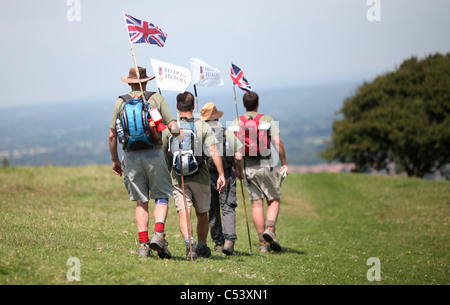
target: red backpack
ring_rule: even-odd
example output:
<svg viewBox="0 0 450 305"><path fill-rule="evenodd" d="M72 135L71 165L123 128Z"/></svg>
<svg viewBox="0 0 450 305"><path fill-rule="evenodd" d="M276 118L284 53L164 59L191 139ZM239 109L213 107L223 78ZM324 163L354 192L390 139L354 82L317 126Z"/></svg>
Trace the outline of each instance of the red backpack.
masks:
<svg viewBox="0 0 450 305"><path fill-rule="evenodd" d="M258 114L256 117L248 119L244 116L240 116L240 120L239 131L235 132L236 136L241 142L244 145L240 152L242 155L250 157L257 157L261 158L266 159L270 158L270 142L269 131L268 129L262 130L259 129L260 122L259 120L263 114Z"/></svg>

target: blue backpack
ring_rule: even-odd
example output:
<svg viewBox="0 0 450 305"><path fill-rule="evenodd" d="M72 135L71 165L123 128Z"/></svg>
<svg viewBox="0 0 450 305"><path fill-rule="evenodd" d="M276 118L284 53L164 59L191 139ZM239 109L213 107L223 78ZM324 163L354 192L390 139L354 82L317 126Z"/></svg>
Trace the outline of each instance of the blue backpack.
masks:
<svg viewBox="0 0 450 305"><path fill-rule="evenodd" d="M176 137L171 136L169 140L168 155L170 163L171 162L173 170L179 175L188 176L197 173L203 164L204 160L202 147L202 143L197 138L196 131L193 118L186 121L180 121L180 127L183 131L184 136L180 143ZM183 168L181 170L180 161L180 154L181 156ZM181 143L181 149L179 148Z"/></svg>
<svg viewBox="0 0 450 305"><path fill-rule="evenodd" d="M140 149L152 146L160 140L152 133L149 126L149 106L147 102L144 102L142 98L133 98L129 95L125 95L119 97L124 100L124 105L120 114L120 120L122 124L124 133L123 148ZM144 95L147 101L155 92L146 92Z"/></svg>

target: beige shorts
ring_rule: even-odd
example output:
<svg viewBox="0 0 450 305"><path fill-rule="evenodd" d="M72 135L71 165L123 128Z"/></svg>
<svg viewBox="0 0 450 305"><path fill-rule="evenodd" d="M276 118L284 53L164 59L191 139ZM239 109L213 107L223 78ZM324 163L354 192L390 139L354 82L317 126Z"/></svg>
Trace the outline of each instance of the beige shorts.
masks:
<svg viewBox="0 0 450 305"><path fill-rule="evenodd" d="M277 168L273 167L262 167L258 168L245 168L245 174L246 178L244 182L248 192L250 200L256 200L265 198L269 201L281 198L281 194L279 184L278 172Z"/></svg>
<svg viewBox="0 0 450 305"><path fill-rule="evenodd" d="M193 205L197 213L204 213L210 211L210 204L211 198L210 185L206 185L198 182L189 182L185 184L185 188L187 208L191 208ZM184 202L182 190L181 185L176 185L178 186L173 186L173 196L175 204L177 211L185 209Z"/></svg>
<svg viewBox="0 0 450 305"><path fill-rule="evenodd" d="M148 202L149 199L168 198L172 196L172 190L170 173L167 168L167 164L164 153L161 149L147 149L128 152L125 152L122 159L123 179L124 183L129 195L130 201L134 201L139 200L143 202Z"/></svg>

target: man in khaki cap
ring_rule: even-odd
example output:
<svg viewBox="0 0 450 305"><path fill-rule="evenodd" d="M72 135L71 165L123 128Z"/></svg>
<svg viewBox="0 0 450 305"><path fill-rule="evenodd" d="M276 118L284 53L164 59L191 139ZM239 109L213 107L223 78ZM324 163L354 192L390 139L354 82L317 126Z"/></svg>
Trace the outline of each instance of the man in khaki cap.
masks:
<svg viewBox="0 0 450 305"><path fill-rule="evenodd" d="M209 158L207 162L209 168L211 180L211 206L209 214L209 220L211 236L215 244L215 252L222 252L227 255L235 255L234 247L237 237L235 229L236 219L236 215L235 208L237 207L236 186L236 178L243 179L243 159L238 150L243 146L234 133L222 127L218 119L223 115L223 111L218 111L214 103L207 103L201 110L201 119L209 124L219 142L217 146L221 154L226 184L224 191L220 194L215 186L218 178L218 174L215 165ZM222 227L220 211L222 210L223 225Z"/></svg>
<svg viewBox="0 0 450 305"><path fill-rule="evenodd" d="M127 77L121 77L122 81L130 85L131 90L129 94L119 97L115 104L110 125L109 142L112 164L112 168L115 174L122 176L131 201L136 201L135 219L137 223L139 239L139 257L145 257L150 255L150 249L157 250L159 258L171 258L171 254L168 248L168 244L165 238L164 227L168 209L168 198L172 196L171 180L165 156L162 150L162 142L156 143L152 146L147 146L140 148L128 148L123 145L124 154L121 162L118 155L116 123L127 99L142 97L141 86L146 100L150 107L149 109L156 107L161 115L163 122L175 136L179 135L179 130L166 101L160 94L146 91L147 82L155 78L147 76L145 68L138 67L138 71L132 66ZM148 232L149 218L149 193L151 193L151 199L155 199L154 215L155 226L152 238L149 240Z"/></svg>

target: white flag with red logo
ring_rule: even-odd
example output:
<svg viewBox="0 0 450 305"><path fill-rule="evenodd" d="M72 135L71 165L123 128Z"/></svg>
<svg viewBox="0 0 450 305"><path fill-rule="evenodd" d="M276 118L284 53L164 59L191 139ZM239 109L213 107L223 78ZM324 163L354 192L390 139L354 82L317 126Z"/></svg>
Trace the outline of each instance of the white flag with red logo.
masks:
<svg viewBox="0 0 450 305"><path fill-rule="evenodd" d="M221 77L220 70L216 68L210 66L201 60L196 58L190 58L191 65L192 81L194 85L198 86L202 86L206 87L211 86L223 85L223 81Z"/></svg>
<svg viewBox="0 0 450 305"><path fill-rule="evenodd" d="M183 92L185 92L187 88L191 82L191 75L190 70L185 68L168 63L157 60L151 58L151 63L155 77L157 85L157 87L161 90Z"/></svg>

